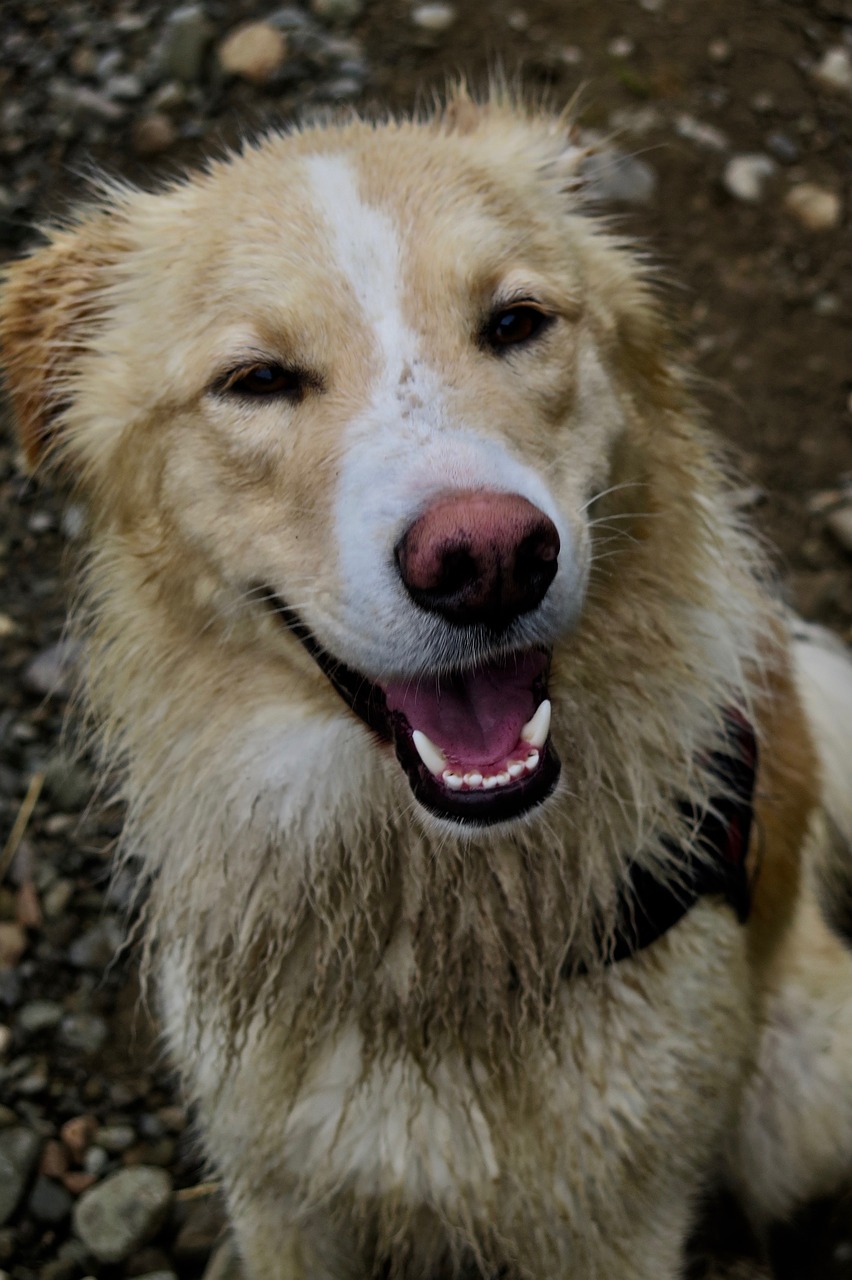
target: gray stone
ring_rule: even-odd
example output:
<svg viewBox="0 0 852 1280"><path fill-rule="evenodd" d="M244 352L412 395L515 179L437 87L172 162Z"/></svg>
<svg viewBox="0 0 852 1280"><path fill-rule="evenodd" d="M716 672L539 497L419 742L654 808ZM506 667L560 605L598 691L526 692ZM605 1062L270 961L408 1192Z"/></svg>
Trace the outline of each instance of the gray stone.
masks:
<svg viewBox="0 0 852 1280"><path fill-rule="evenodd" d="M93 1014L77 1013L66 1016L60 1025L59 1038L67 1047L88 1055L96 1054L103 1046L109 1034L108 1025L102 1017Z"/></svg>
<svg viewBox="0 0 852 1280"><path fill-rule="evenodd" d="M837 45L827 50L820 62L814 69L814 75L819 84L825 88L852 95L852 54L844 45Z"/></svg>
<svg viewBox="0 0 852 1280"><path fill-rule="evenodd" d="M834 192L810 182L806 182L791 186L784 199L784 207L805 229L814 232L830 230L839 224L843 212L840 197Z"/></svg>
<svg viewBox="0 0 852 1280"><path fill-rule="evenodd" d="M80 647L78 643L67 639L63 639L38 653L23 670L22 683L28 691L39 696L53 696L64 698L69 695L77 672L80 656Z"/></svg>
<svg viewBox="0 0 852 1280"><path fill-rule="evenodd" d="M119 1154L128 1149L136 1140L136 1131L131 1125L118 1124L101 1127L98 1131L97 1138L98 1146L102 1148L107 1152L113 1154Z"/></svg>
<svg viewBox="0 0 852 1280"><path fill-rule="evenodd" d="M120 1170L82 1194L75 1207L73 1218L76 1233L94 1256L101 1262L114 1263L123 1261L155 1235L165 1222L172 1200L172 1180L164 1170L145 1166Z"/></svg>
<svg viewBox="0 0 852 1280"><path fill-rule="evenodd" d="M101 1147L97 1145L93 1145L86 1150L82 1160L82 1166L84 1171L98 1177L103 1173L109 1164L109 1157L107 1152Z"/></svg>
<svg viewBox="0 0 852 1280"><path fill-rule="evenodd" d="M646 204L650 202L655 192L657 181L656 173L647 162L615 150L606 150L592 153L583 164L583 177L589 184L593 197L602 201L635 204Z"/></svg>
<svg viewBox="0 0 852 1280"><path fill-rule="evenodd" d="M62 751L57 751L50 758L45 769L45 787L56 803L63 811L74 811L83 807L90 798L93 786L93 779L87 767L78 759Z"/></svg>
<svg viewBox="0 0 852 1280"><path fill-rule="evenodd" d="M18 1029L30 1036L54 1029L61 1021L63 1013L62 1006L57 1002L41 999L26 1002L18 1011L16 1021Z"/></svg>
<svg viewBox="0 0 852 1280"><path fill-rule="evenodd" d="M4 1225L15 1211L25 1191L38 1159L41 1147L41 1140L34 1132L20 1125L0 1130L0 1226Z"/></svg>
<svg viewBox="0 0 852 1280"><path fill-rule="evenodd" d="M705 122L700 121L687 113L680 113L675 120L675 130L680 137L693 142L707 149L721 152L728 149L728 137L718 128Z"/></svg>
<svg viewBox="0 0 852 1280"><path fill-rule="evenodd" d="M313 13L325 21L334 22L342 22L353 21L361 15L364 5L362 0L311 0L310 6Z"/></svg>
<svg viewBox="0 0 852 1280"><path fill-rule="evenodd" d="M65 1220L70 1214L73 1204L73 1198L61 1184L43 1175L38 1175L27 1203L29 1213L40 1222L51 1225L57 1225Z"/></svg>
<svg viewBox="0 0 852 1280"><path fill-rule="evenodd" d="M738 200L748 203L756 203L763 195L767 181L777 169L775 161L769 156L763 153L751 153L734 156L726 164L722 179L725 189Z"/></svg>
<svg viewBox="0 0 852 1280"><path fill-rule="evenodd" d="M449 29L456 21L456 11L452 5L444 3L437 2L418 5L412 10L411 19L415 26L433 33L440 33Z"/></svg>
<svg viewBox="0 0 852 1280"><path fill-rule="evenodd" d="M168 15L164 29L160 59L162 71L169 77L191 84L200 78L205 53L212 34L203 6L199 4L188 4L175 9Z"/></svg>

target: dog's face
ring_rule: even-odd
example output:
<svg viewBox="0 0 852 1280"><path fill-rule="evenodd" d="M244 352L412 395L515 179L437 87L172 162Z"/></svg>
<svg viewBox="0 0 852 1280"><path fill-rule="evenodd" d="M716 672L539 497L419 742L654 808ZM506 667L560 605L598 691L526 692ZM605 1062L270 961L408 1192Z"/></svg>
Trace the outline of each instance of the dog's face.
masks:
<svg viewBox="0 0 852 1280"><path fill-rule="evenodd" d="M551 126L524 123L494 106L455 123L376 128L362 124L275 138L163 194L117 193L110 208L62 234L13 274L2 320L10 382L29 452L51 444L91 493L101 524L149 562L158 593L172 594L174 626L198 627L199 609L234 623L236 606L254 616L240 643L257 646L257 662L315 660L308 679L340 694L386 748L392 743L417 800L439 817L482 825L514 818L541 802L555 786L560 764L551 738L548 676L553 648L579 625L593 556L592 512L601 493L624 479L617 460L635 448L636 359L647 382L656 376L651 338L637 332L650 316L629 260L592 229L567 192L576 159ZM632 398L619 392L620 365L633 361Z"/></svg>

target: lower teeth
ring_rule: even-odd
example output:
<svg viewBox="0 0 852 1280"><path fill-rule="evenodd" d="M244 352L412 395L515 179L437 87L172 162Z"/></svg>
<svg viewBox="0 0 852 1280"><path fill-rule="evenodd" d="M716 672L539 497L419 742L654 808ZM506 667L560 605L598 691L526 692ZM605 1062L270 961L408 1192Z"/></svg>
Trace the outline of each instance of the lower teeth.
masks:
<svg viewBox="0 0 852 1280"><path fill-rule="evenodd" d="M499 774L483 776L479 771L472 771L463 775L449 770L444 771L441 777L444 784L448 789L456 791L466 788L468 790L488 790L504 786L525 774L530 774L537 768L540 761L540 753L534 749L523 761L513 760Z"/></svg>

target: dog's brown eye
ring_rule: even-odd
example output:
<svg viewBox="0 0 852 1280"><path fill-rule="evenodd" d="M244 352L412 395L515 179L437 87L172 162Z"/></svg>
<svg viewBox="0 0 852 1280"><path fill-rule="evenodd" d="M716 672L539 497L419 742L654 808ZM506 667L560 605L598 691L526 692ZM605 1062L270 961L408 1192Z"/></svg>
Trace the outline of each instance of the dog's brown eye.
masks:
<svg viewBox="0 0 852 1280"><path fill-rule="evenodd" d="M514 345L524 344L537 335L550 321L550 317L536 307L520 304L495 313L489 320L485 333L486 342L496 351Z"/></svg>
<svg viewBox="0 0 852 1280"><path fill-rule="evenodd" d="M280 396L300 397L306 383L304 376L300 371L286 368L275 363L236 370L223 381L220 389L224 392L230 392L251 397Z"/></svg>

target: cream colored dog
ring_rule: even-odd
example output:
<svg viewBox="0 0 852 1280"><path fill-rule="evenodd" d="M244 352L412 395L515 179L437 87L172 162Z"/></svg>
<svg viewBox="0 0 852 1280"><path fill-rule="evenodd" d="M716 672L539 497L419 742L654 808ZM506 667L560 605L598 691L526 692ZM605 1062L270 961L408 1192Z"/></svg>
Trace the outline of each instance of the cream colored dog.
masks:
<svg viewBox="0 0 852 1280"><path fill-rule="evenodd" d="M561 121L457 94L437 119L376 125L355 120L271 137L155 195L118 186L8 274L0 324L8 382L25 449L71 476L92 511L81 620L88 637L88 692L109 761L122 765L129 807L125 852L145 866L147 945L169 1042L226 1190L241 1252L252 1280L498 1276L518 1280L675 1280L701 1196L723 1181L737 1189L758 1229L832 1188L852 1167L852 958L819 909L820 877L852 838L852 675L845 655L816 635L794 642L735 512L642 268L584 207L582 162Z"/></svg>

